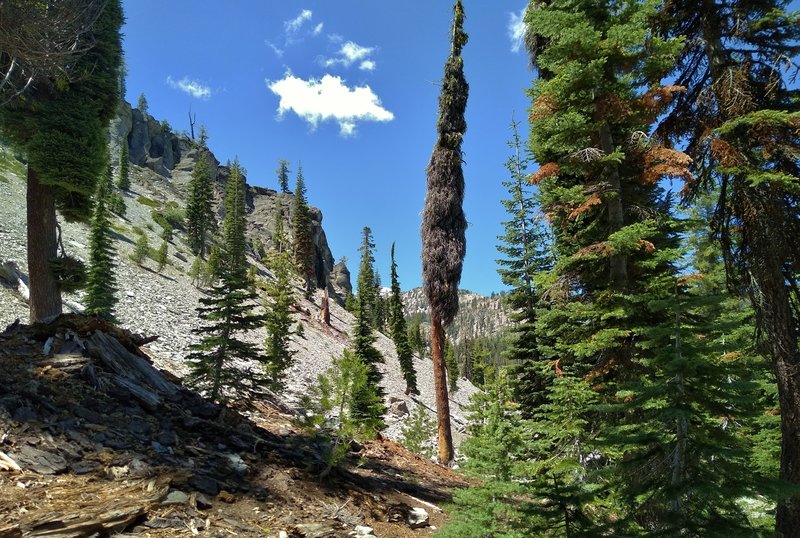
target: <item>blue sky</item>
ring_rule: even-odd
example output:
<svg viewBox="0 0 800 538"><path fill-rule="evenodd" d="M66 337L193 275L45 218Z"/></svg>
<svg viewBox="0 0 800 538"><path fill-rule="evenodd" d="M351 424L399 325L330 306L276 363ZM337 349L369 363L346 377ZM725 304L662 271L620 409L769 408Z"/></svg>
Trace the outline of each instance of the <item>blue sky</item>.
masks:
<svg viewBox="0 0 800 538"><path fill-rule="evenodd" d="M123 30L128 68L127 100L135 104L140 92L147 96L151 115L168 120L175 130L188 130L188 108L208 127L210 147L221 161L238 156L252 184L275 188L277 160L288 159L293 175L301 161L311 204L322 208L328 240L335 257L346 256L355 281L362 227L370 226L376 241L376 265L384 284L388 286L390 245L395 240L400 280L404 290L421 285L419 228L425 193L425 170L435 139L439 83L448 51L452 3L448 0L390 3L363 0L293 1L236 0L232 2L124 0L127 21ZM471 39L464 51L465 71L470 87L465 144L467 255L460 287L486 294L504 289L496 272L496 237L506 216L499 201L508 195L500 183L506 176L507 143L512 113L526 135L529 101L524 92L533 79L524 50L517 50L510 32L526 1L465 0L466 30Z"/></svg>

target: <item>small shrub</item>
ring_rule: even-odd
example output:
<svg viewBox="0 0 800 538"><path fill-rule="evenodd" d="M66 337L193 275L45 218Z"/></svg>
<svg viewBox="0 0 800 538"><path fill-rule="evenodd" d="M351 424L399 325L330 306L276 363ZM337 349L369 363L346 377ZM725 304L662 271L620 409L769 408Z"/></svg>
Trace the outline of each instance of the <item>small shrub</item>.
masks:
<svg viewBox="0 0 800 538"><path fill-rule="evenodd" d="M157 271L161 272L167 263L168 251L168 243L166 239L165 239L156 253L155 257L155 261L157 264Z"/></svg>
<svg viewBox="0 0 800 538"><path fill-rule="evenodd" d="M111 211L116 214L120 216L124 216L126 212L126 207L123 196L117 192L113 192L110 196L109 205Z"/></svg>
<svg viewBox="0 0 800 538"><path fill-rule="evenodd" d="M137 197L137 202L141 204L149 207L156 208L160 207L160 204L156 201L147 197L141 195Z"/></svg>
<svg viewBox="0 0 800 538"><path fill-rule="evenodd" d="M419 454L427 458L433 457L434 451L433 447L429 441L434 437L436 424L428 415L422 405L416 405L412 413L411 413L401 431L402 436L400 441L402 445L412 452Z"/></svg>
<svg viewBox="0 0 800 538"><path fill-rule="evenodd" d="M139 236L135 245L133 253L131 255L131 260L138 264L138 265L142 265L146 257L150 256L150 247L148 239L146 233Z"/></svg>
<svg viewBox="0 0 800 538"><path fill-rule="evenodd" d="M353 441L360 440L374 439L382 424L381 420L361 419L355 420L350 413L354 395L370 393L374 405L382 405L381 400L368 381L367 368L350 350L345 350L342 356L334 360L333 366L323 375L318 376L318 382L302 400L304 406L308 411L304 425L327 442L322 443L325 450L323 458L327 466L322 473L325 477L334 468L343 462Z"/></svg>

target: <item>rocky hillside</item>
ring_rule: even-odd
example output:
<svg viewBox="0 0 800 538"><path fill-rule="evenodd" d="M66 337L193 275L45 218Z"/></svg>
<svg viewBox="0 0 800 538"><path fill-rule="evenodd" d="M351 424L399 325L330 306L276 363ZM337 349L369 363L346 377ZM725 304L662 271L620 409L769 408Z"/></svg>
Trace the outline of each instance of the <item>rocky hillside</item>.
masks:
<svg viewBox="0 0 800 538"><path fill-rule="evenodd" d="M459 310L457 316L447 330L448 337L458 344L465 340L498 335L503 327L509 324L508 314L499 295L490 297L483 296L467 290L459 290ZM403 294L403 298L407 316L420 315L424 321L428 320L428 302L422 288L415 288Z"/></svg>
<svg viewBox="0 0 800 538"><path fill-rule="evenodd" d="M109 134L111 159L114 164L118 162L122 144L128 144L129 162L142 168L139 177L146 182L156 201L163 203L173 200L182 201L185 197L192 171L201 154L189 136L174 133L168 123L160 121L124 102L120 106L116 117L112 122ZM260 187L250 186L247 197L248 215L248 238L253 250L268 249L272 244L275 210L279 202L283 210L286 230L291 230L292 207L291 195ZM333 296L342 301L351 288L348 269L342 264L335 265L322 224L323 216L321 210L311 207L311 213L315 266L318 287L328 286ZM228 166L220 163L211 152L205 156L211 161L212 176L217 186L217 201L221 203L226 179L229 173ZM222 217L222 208L218 206L218 214Z"/></svg>
<svg viewBox="0 0 800 538"><path fill-rule="evenodd" d="M161 229L153 220L154 212L161 212L171 207L183 208L185 188L196 156L188 144L179 139L177 145L164 145L180 152L172 151L173 162L149 155L145 159L146 166L132 165L132 190L123 194L127 210L125 216L113 219L118 258L119 304L116 313L122 325L136 332L159 337L144 347L156 365L181 377L187 370L185 359L189 345L196 339L191 331L199 326L195 311L203 291L193 285L188 275L193 259L182 233L177 232L169 245L169 264L159 273L153 261L148 259L141 267L130 260L135 241L143 233L156 249L161 241ZM280 399L296 409L300 397L350 344L354 317L331 301L331 327L318 322L322 291L310 300L304 300L299 287L296 291L295 321L303 326L302 336L293 335L291 346L296 353L295 362L288 373L289 386ZM0 261L15 263L22 275L26 274L25 182L21 167L5 153L5 165L0 168ZM384 386L390 410L386 418L389 427L385 434L397 440L404 420L416 406L422 406L431 413L435 406L431 364L428 360L415 359L421 394L417 399L404 395L405 387L392 341L380 333L375 344L384 357ZM269 209L282 195L263 189L251 188L250 232L268 244L271 219ZM0 284L0 328L18 319L27 320L27 305L12 283ZM88 226L62 222L64 244L69 254L88 260ZM459 389L452 397L451 406L456 439L464 431L465 419L464 406L477 389L465 380L459 380ZM317 212L319 256L324 260L330 256L321 226L321 214ZM345 267L340 266L341 272L327 273L326 281L335 281L342 287L350 282ZM66 311L81 312L82 294L65 296ZM267 335L262 329L248 336L252 341L261 344ZM253 257L252 262L262 277L270 278L269 272ZM169 176L156 173L160 162L169 172ZM151 139L149 148L161 147ZM220 166L217 173L223 175L227 168ZM138 121L135 111L133 125Z"/></svg>

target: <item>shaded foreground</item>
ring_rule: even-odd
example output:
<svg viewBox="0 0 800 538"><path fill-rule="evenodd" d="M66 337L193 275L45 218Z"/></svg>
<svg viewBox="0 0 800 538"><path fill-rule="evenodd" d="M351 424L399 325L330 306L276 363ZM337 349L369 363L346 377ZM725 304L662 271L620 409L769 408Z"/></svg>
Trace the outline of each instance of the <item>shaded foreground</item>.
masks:
<svg viewBox="0 0 800 538"><path fill-rule="evenodd" d="M373 527L377 536L425 536L433 530L429 525L414 530L408 520L412 508L423 508L430 514L430 525L439 527L446 516L434 506L450 499L450 489L466 485L456 474L416 456L395 443L383 439L354 447L346 463L322 481L324 442L295 428L288 410L276 403L261 402L250 416L213 404L181 386L177 377L155 369L139 346L148 340L93 318L65 314L46 324L9 326L0 338L0 536L85 536L123 532L154 536L187 535L209 530L213 535L320 537L348 536L358 525Z"/></svg>

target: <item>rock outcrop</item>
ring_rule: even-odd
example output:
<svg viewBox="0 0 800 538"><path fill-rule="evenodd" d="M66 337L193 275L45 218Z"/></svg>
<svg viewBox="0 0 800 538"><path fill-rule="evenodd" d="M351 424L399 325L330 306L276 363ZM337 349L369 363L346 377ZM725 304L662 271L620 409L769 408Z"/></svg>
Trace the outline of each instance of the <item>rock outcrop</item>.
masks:
<svg viewBox="0 0 800 538"><path fill-rule="evenodd" d="M212 152L201 152L193 140L184 134L175 133L169 125L123 102L119 107L116 118L112 121L109 132L112 162L118 162L122 143L128 143L129 159L132 164L148 168L185 194L191 173L202 154L211 161L212 178L217 184L218 215L220 220L224 214L221 203L229 170L228 166L220 163ZM248 216L248 238L254 251L260 246L267 249L273 244L275 213L279 204L283 210L285 230L291 231L292 196L271 189L250 185L247 196ZM334 273L334 258L330 250L322 224L323 216L321 210L311 207L311 214L315 273L318 287L323 288L327 287L332 296L341 303L352 288L349 279L349 272L346 267L340 268Z"/></svg>

